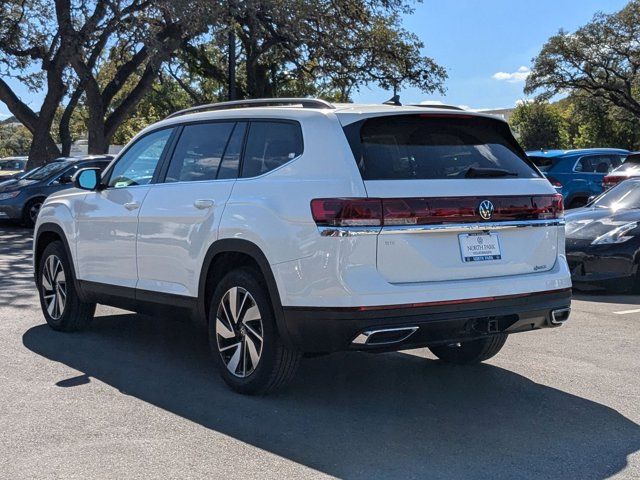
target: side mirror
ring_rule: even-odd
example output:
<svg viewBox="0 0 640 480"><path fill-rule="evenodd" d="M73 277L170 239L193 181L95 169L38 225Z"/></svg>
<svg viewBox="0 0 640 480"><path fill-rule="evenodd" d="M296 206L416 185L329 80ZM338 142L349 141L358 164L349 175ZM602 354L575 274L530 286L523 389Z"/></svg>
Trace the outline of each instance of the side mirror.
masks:
<svg viewBox="0 0 640 480"><path fill-rule="evenodd" d="M81 169L73 176L73 182L75 187L81 189L85 190L94 191L98 189L100 182L100 169L96 168L87 168Z"/></svg>

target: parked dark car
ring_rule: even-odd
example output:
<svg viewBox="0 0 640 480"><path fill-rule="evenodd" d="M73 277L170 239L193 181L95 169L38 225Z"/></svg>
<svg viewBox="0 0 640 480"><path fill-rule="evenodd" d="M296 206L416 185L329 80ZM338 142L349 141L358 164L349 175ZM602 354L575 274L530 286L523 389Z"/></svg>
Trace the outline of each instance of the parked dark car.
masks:
<svg viewBox="0 0 640 480"><path fill-rule="evenodd" d="M27 161L27 157L8 157L0 159L0 179L4 177L8 178L20 173L24 172Z"/></svg>
<svg viewBox="0 0 640 480"><path fill-rule="evenodd" d="M565 206L569 209L581 207L587 204L590 197L599 195L603 190L602 182L605 176L621 165L630 152L626 150L605 148L595 149L568 150L530 151L526 153L536 165L556 188L561 188L565 201Z"/></svg>
<svg viewBox="0 0 640 480"><path fill-rule="evenodd" d="M575 210L566 214L566 244L567 258L575 287L598 287L620 292L630 291L640 287L640 276L638 268L640 257L640 178L624 181L593 200L587 207Z"/></svg>
<svg viewBox="0 0 640 480"><path fill-rule="evenodd" d="M604 191L627 179L634 177L640 177L640 152L635 152L628 155L624 163L609 174L603 178L603 185Z"/></svg>
<svg viewBox="0 0 640 480"><path fill-rule="evenodd" d="M23 177L4 182L0 187L0 219L4 218L21 221L25 226L33 226L37 217L40 207L47 196L54 192L72 187L72 176L79 168L96 167L103 169L109 164L113 157L106 155L104 156L91 156L75 158L59 159L39 168L33 170Z"/></svg>

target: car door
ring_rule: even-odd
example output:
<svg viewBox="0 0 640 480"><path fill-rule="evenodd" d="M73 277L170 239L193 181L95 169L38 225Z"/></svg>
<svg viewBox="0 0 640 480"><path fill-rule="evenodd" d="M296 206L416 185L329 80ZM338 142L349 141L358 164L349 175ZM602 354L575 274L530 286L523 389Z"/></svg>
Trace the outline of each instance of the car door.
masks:
<svg viewBox="0 0 640 480"><path fill-rule="evenodd" d="M140 212L137 242L137 257L139 276L138 295L142 297L146 291L196 297L201 266L208 247L216 238L222 212L238 175L238 166L246 129L246 122L222 121L184 125L179 133L174 150L161 175L161 180L150 188Z"/></svg>
<svg viewBox="0 0 640 480"><path fill-rule="evenodd" d="M136 140L103 175L104 188L87 194L81 208L77 213L77 239L76 246L78 265L78 279L124 287L135 288L138 277L136 262L136 237L138 226L138 214L167 149L174 129L169 128L151 132Z"/></svg>

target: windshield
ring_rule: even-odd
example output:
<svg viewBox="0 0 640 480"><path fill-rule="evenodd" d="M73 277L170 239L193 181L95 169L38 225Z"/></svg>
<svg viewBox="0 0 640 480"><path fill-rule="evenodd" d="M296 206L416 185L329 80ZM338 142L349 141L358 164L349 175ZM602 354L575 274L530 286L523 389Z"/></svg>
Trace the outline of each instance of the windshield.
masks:
<svg viewBox="0 0 640 480"><path fill-rule="evenodd" d="M593 202L592 207L599 208L604 208L616 210L625 209L631 209L640 208L640 180L628 180L621 183L604 193Z"/></svg>
<svg viewBox="0 0 640 480"><path fill-rule="evenodd" d="M496 120L464 115L435 116L427 114L387 116L373 118L345 126L345 132L364 180L448 179L516 177L535 178L539 175L530 165L510 133L507 126Z"/></svg>
<svg viewBox="0 0 640 480"><path fill-rule="evenodd" d="M69 166L70 162L53 162L42 167L32 172L24 178L27 180L42 180L52 175L61 171Z"/></svg>

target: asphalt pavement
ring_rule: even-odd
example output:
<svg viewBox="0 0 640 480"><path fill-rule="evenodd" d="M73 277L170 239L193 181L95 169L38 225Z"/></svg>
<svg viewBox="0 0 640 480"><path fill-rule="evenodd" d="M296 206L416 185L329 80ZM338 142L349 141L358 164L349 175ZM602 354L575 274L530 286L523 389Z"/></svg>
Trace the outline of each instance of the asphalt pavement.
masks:
<svg viewBox="0 0 640 480"><path fill-rule="evenodd" d="M267 397L244 397L230 392L212 369L204 333L185 319L148 317L100 306L92 330L71 334L56 333L45 325L31 276L30 231L0 222L0 479L268 478L427 479L640 479L640 296L577 295L570 321L560 328L511 336L501 353L483 365L470 367L447 366L438 362L424 349L388 354L344 353L304 360L293 384L286 390Z"/></svg>

